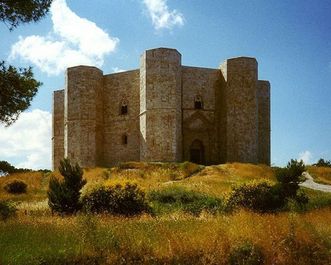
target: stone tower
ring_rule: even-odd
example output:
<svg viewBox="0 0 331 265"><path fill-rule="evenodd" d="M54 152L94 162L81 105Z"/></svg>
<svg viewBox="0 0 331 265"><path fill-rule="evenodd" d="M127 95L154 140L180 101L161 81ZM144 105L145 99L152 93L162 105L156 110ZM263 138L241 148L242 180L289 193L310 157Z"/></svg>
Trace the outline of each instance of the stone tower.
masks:
<svg viewBox="0 0 331 265"><path fill-rule="evenodd" d="M182 124L181 120L182 116L181 87L181 56L176 49L158 49L145 51L141 57L140 76L140 130L141 134L140 149L140 161L181 161L182 157Z"/></svg>
<svg viewBox="0 0 331 265"><path fill-rule="evenodd" d="M127 161L147 161L176 162L188 160L203 164L214 164L237 161L242 162L270 164L270 85L268 81L258 80L258 65L255 58L241 57L226 60L219 69L183 66L181 62L181 55L176 49L158 48L145 51L140 58L140 69L104 75L101 70L90 66L79 66L69 68L66 73L66 84L64 90L54 92L53 103L53 169L58 167L60 159L67 157L77 162L83 167L110 166Z"/></svg>
<svg viewBox="0 0 331 265"><path fill-rule="evenodd" d="M66 86L64 98L65 102L64 115L64 156L72 160L76 161L80 164L86 167L92 167L102 163L103 151L103 92L103 72L94 67L82 66L67 69L66 82Z"/></svg>

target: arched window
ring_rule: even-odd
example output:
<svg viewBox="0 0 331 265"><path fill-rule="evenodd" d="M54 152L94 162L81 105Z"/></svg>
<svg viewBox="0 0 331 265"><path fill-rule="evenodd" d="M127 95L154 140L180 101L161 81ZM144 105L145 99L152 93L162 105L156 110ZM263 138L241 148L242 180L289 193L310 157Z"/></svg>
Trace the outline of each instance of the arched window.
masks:
<svg viewBox="0 0 331 265"><path fill-rule="evenodd" d="M194 108L197 109L202 109L203 107L203 102L201 96L196 96L195 99L194 104Z"/></svg>
<svg viewBox="0 0 331 265"><path fill-rule="evenodd" d="M122 137L122 143L123 145L127 145L128 143L128 138L127 134L123 134Z"/></svg>
<svg viewBox="0 0 331 265"><path fill-rule="evenodd" d="M128 105L126 101L122 101L120 105L120 114L123 115L127 115L128 113Z"/></svg>

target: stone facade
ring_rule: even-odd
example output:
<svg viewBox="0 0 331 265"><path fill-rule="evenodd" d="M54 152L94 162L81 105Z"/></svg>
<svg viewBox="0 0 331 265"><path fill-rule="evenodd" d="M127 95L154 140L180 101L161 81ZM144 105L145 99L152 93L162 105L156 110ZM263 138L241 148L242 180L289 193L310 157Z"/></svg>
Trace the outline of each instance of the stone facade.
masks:
<svg viewBox="0 0 331 265"><path fill-rule="evenodd" d="M191 161L203 164L214 164L237 161L242 162L270 164L270 85L268 81L258 80L258 65L254 58L243 57L228 59L217 69L190 67L181 65L181 55L176 49L159 48L145 51L140 59L140 69L105 75L98 68L87 66L79 66L66 69L66 89L54 92L53 103L53 168L57 168L61 159L67 157L79 163L82 167L110 166L127 161Z"/></svg>

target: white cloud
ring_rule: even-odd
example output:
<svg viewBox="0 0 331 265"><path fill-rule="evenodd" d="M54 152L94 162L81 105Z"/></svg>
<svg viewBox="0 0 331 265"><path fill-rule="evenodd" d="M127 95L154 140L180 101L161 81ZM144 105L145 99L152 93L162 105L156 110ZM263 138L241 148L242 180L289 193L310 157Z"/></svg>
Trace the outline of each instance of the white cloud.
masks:
<svg viewBox="0 0 331 265"><path fill-rule="evenodd" d="M299 160L301 160L306 164L310 164L312 160L313 156L311 152L307 150L305 151L300 153L299 156Z"/></svg>
<svg viewBox="0 0 331 265"><path fill-rule="evenodd" d="M19 41L12 46L11 53L9 59L20 57L35 64L41 71L55 75L59 74L68 67L82 64L93 65L99 67L103 65L105 56L114 51L119 42L118 38L112 37L106 32L98 27L95 23L79 16L72 12L67 5L65 0L55 0L52 4L50 11L53 24L53 31L45 36L32 35L24 38L20 37Z"/></svg>
<svg viewBox="0 0 331 265"><path fill-rule="evenodd" d="M112 69L113 73L118 73L127 71L124 69L122 69L118 67L113 67Z"/></svg>
<svg viewBox="0 0 331 265"><path fill-rule="evenodd" d="M50 168L51 164L51 113L38 109L36 109L30 112L23 112L18 120L12 125L8 127L0 126L0 160L5 160L9 161L13 158L18 158L21 162L14 166L19 167L35 169L46 168Z"/></svg>
<svg viewBox="0 0 331 265"><path fill-rule="evenodd" d="M169 10L169 9L167 5L167 0L142 0L145 5L152 20L153 25L156 30L163 29L163 28L170 29L174 27L175 26L182 26L184 23L184 18L183 14L174 9L175 10Z"/></svg>

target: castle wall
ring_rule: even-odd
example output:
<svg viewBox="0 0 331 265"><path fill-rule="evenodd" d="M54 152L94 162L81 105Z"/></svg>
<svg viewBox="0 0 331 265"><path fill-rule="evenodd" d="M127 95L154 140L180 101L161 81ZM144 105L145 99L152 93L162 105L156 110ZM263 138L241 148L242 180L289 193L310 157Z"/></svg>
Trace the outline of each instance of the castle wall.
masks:
<svg viewBox="0 0 331 265"><path fill-rule="evenodd" d="M190 160L190 149L194 141L197 140L202 142L204 149L205 163L210 164L217 163L219 159L219 140L217 136L217 126L215 126L217 118L215 113L216 99L216 93L220 88L220 84L219 80L220 76L220 70L214 69L182 66L182 96L183 118L183 160ZM202 101L202 109L195 109L195 101L198 96Z"/></svg>
<svg viewBox="0 0 331 265"><path fill-rule="evenodd" d="M83 167L94 167L103 163L103 88L103 76L102 71L94 67L82 66L67 68L65 95L65 156L72 160L77 162Z"/></svg>
<svg viewBox="0 0 331 265"><path fill-rule="evenodd" d="M139 93L140 87L139 70L133 70L104 76L104 161L105 165L113 165L119 162L132 161L139 161L140 157L140 148L139 113L140 109L139 100L140 102ZM121 113L121 108L124 103L127 104L127 114L123 115ZM123 143L123 137L127 136L127 142Z"/></svg>
<svg viewBox="0 0 331 265"><path fill-rule="evenodd" d="M230 162L235 161L253 163L258 163L258 112L257 89L257 62L254 58L241 57L227 60L221 67L226 83L225 93L226 107L226 117L227 139L226 147L227 151L226 160Z"/></svg>
<svg viewBox="0 0 331 265"><path fill-rule="evenodd" d="M216 164L227 162L245 162L270 164L270 85L268 81L258 81L258 67L255 58L240 57L227 60L219 69L182 66L180 53L175 49L160 48L145 51L140 59L140 69L107 75L95 67L83 66L72 67L67 69L65 91L54 91L53 104L53 168L58 167L60 159L67 157L79 163L82 167L111 166L120 162L131 161L184 161L199 158L199 163Z"/></svg>
<svg viewBox="0 0 331 265"><path fill-rule="evenodd" d="M141 56L140 73L140 128L141 132L140 153L140 160L145 161L181 161L182 157L182 133L181 72L181 56L177 50L161 48L160 49L148 50Z"/></svg>
<svg viewBox="0 0 331 265"><path fill-rule="evenodd" d="M60 160L63 159L64 155L64 90L60 90L58 91L54 91L53 96L53 100L52 133L52 169L54 170L58 168L60 164Z"/></svg>
<svg viewBox="0 0 331 265"><path fill-rule="evenodd" d="M258 97L258 128L259 132L258 137L259 141L258 158L258 162L265 164L270 165L270 83L267 81L258 81L258 91L257 89Z"/></svg>

